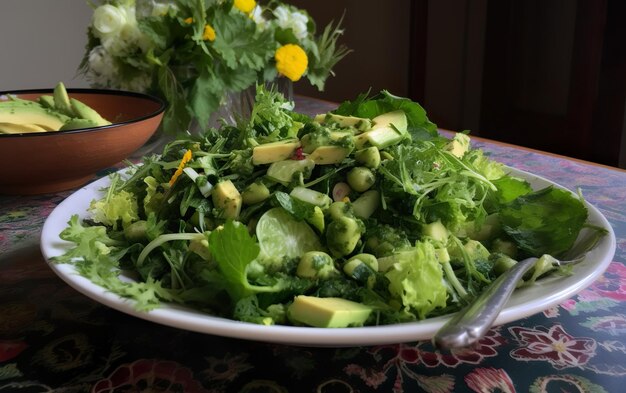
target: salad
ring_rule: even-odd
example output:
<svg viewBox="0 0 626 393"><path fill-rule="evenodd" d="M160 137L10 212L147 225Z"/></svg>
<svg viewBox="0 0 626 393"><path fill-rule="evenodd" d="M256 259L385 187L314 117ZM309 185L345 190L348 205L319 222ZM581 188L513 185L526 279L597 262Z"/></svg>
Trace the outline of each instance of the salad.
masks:
<svg viewBox="0 0 626 393"><path fill-rule="evenodd" d="M452 313L467 304L493 280L524 257L541 257L523 283L531 286L541 275L567 272L551 263L571 248L588 220L583 198L555 187L533 190L525 180L509 175L505 166L489 158L483 151L472 147L468 133L458 133L452 138L443 137L418 103L383 91L373 96L363 94L332 111L312 118L293 111L294 105L278 93L259 87L251 116L193 138L174 140L159 154L144 157L142 162L112 175L101 199L92 201L85 220L74 214L59 237L74 244L54 262L73 264L77 272L111 292L134 300L138 310L150 310L165 302L180 303L209 314L252 323L326 327L343 327L400 323ZM120 272L134 276L134 281L119 279Z"/></svg>

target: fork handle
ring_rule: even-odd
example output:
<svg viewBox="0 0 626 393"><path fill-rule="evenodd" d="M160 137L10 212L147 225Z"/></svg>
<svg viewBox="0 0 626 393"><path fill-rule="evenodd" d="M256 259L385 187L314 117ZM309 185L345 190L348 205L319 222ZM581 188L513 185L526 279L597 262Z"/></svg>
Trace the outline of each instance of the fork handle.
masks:
<svg viewBox="0 0 626 393"><path fill-rule="evenodd" d="M436 347L449 349L469 346L476 342L486 334L510 297L520 279L536 262L538 258L529 258L520 261L496 279L472 302L453 316L449 321L440 328L433 338L433 342Z"/></svg>

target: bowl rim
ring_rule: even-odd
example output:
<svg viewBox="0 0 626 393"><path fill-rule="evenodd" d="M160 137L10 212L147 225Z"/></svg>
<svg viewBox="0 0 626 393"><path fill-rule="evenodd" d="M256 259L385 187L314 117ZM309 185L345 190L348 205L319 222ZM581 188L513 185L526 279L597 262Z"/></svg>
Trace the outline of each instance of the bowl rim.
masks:
<svg viewBox="0 0 626 393"><path fill-rule="evenodd" d="M103 131L111 128L115 128L121 125L131 124L158 116L166 110L167 106L166 102L160 98L150 94L123 90L91 88L66 88L68 93L109 95L114 96L126 96L144 99L151 101L159 105L157 109L145 115L124 121L113 123L109 125L60 131L26 133L4 134L0 133L0 139L31 137L45 137L78 133ZM9 95L32 94L42 94L53 93L54 88L36 88L30 89L4 91L0 91L0 97Z"/></svg>

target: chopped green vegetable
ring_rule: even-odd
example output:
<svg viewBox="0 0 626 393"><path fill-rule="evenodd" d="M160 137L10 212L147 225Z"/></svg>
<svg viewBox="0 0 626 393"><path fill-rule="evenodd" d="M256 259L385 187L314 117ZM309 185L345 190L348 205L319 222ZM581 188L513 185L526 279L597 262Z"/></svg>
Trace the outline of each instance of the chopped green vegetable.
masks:
<svg viewBox="0 0 626 393"><path fill-rule="evenodd" d="M478 295L492 280L526 255L550 255L557 257L572 247L588 216L582 198L554 187L533 191L527 181L507 175L507 169L473 146L465 132L451 139L441 136L420 105L384 91L372 97L365 95L341 105L335 112L310 118L293 112L293 105L278 94L259 88L250 118L239 119L238 125L208 130L199 138L173 140L160 154L144 158L142 165L131 166L125 179L115 174L102 198L91 203L86 220L73 216L60 237L75 244L55 262L74 264L78 273L117 295L135 300L139 310L149 310L164 302L181 303L212 314L258 324L329 324L294 317L293 299L336 298L332 304L360 304L365 319L342 325L406 322L454 312ZM556 274L546 267L526 282L530 285L542 275ZM332 306L330 315L351 313L352 308L339 312ZM592 240L604 235L598 228L586 226L598 234ZM326 303L312 300L312 307ZM131 274L137 281L119 275Z"/></svg>

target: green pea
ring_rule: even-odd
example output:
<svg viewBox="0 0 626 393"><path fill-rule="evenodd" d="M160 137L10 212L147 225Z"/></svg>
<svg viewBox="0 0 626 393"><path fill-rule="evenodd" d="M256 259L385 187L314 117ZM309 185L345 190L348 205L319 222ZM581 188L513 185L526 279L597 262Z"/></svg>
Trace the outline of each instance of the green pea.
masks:
<svg viewBox="0 0 626 393"><path fill-rule="evenodd" d="M353 217L353 212L350 204L342 201L337 202L333 202L328 209L327 212L331 219L332 220L337 220L343 217Z"/></svg>
<svg viewBox="0 0 626 393"><path fill-rule="evenodd" d="M358 192L362 192L366 191L375 184L376 178L373 172L369 168L363 167L355 167L348 172L347 177L347 181L352 189Z"/></svg>
<svg viewBox="0 0 626 393"><path fill-rule="evenodd" d="M355 248L361 238L362 230L361 226L357 220L349 217L343 216L331 222L328 226L326 234L326 238L328 246L332 254L336 256L344 256L350 254Z"/></svg>
<svg viewBox="0 0 626 393"><path fill-rule="evenodd" d="M327 279L339 275L339 273L334 266L334 262L331 256L321 251L311 251L306 253L301 257L297 268L296 275L301 278L322 279Z"/></svg>

